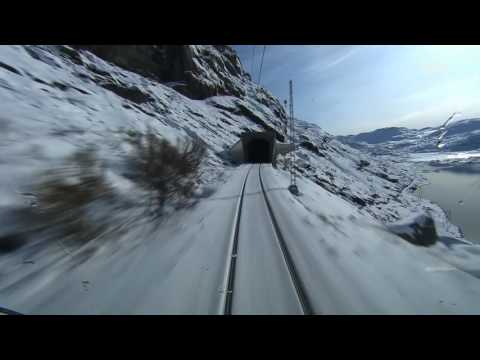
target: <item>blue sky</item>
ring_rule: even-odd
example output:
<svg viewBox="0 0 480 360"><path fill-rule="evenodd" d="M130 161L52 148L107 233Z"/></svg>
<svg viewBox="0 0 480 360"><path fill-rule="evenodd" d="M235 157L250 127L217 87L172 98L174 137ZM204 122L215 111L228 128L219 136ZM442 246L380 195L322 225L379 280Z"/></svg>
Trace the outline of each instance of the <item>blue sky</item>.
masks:
<svg viewBox="0 0 480 360"><path fill-rule="evenodd" d="M295 116L317 124L332 134L351 134L389 126L402 126L416 128L440 125L456 110L462 113L457 119L480 116L480 46L470 45L309 45L267 45L262 72L261 84L282 101L288 97L288 80L294 80L294 94ZM254 47L250 45L234 45L244 67L257 82L263 45L257 45L253 56Z"/></svg>

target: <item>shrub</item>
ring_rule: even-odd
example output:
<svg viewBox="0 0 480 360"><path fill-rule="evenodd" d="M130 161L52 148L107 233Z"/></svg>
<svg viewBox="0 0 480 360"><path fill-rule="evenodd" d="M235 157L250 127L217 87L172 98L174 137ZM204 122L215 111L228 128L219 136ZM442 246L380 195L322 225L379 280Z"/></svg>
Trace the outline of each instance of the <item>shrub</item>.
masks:
<svg viewBox="0 0 480 360"><path fill-rule="evenodd" d="M189 140L181 141L175 146L149 132L145 135L131 132L126 134L128 140L133 146L134 151L132 156L122 159L131 171L130 178L146 191L138 194L145 194L146 198L140 198L132 203L122 198L107 181L102 164L92 148L80 150L65 160L62 166L45 172L33 190L37 201L34 213L41 225L39 231L47 232L47 238L60 240L62 247L83 244L92 240L108 238L120 234L126 222L131 225L139 224L144 214L141 209L145 207L157 217L163 214L166 203L179 208L190 204L199 176L200 165L206 153L206 148L200 140ZM140 211L131 211L131 207L125 208L127 203L131 206L139 206ZM4 241L7 247L14 239L9 238Z"/></svg>
<svg viewBox="0 0 480 360"><path fill-rule="evenodd" d="M74 153L71 157L67 158L63 167L46 172L35 190L38 202L38 210L46 228L60 229L64 239L80 240L84 242L93 239L105 230L107 224L89 216L96 211L91 209L95 200L111 197L112 191L104 178L102 169L93 149L89 148Z"/></svg>
<svg viewBox="0 0 480 360"><path fill-rule="evenodd" d="M135 179L142 187L148 191L149 201L149 209L161 215L168 200L177 207L185 206L193 195L199 176L200 165L206 154L206 146L198 139L190 139L180 141L174 146L164 139L158 137L150 131L145 135L139 135L130 140L135 150L132 160L132 165Z"/></svg>

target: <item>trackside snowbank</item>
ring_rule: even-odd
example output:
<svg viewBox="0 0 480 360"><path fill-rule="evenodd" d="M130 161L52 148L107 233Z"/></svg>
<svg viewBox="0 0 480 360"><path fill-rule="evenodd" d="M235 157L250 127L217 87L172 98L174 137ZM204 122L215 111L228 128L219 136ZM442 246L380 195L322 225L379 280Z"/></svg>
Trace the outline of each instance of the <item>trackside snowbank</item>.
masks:
<svg viewBox="0 0 480 360"><path fill-rule="evenodd" d="M292 196L287 189L289 182L288 174L276 171L267 166L262 169L267 186L269 198L275 208L279 223L290 250L298 271L304 282L317 314L459 314L480 313L480 284L479 279L438 257L439 252L415 246L392 234L381 224L360 213L348 203L339 201L310 181L299 179L298 184L303 195L296 197ZM478 247L470 247L470 258L478 254Z"/></svg>

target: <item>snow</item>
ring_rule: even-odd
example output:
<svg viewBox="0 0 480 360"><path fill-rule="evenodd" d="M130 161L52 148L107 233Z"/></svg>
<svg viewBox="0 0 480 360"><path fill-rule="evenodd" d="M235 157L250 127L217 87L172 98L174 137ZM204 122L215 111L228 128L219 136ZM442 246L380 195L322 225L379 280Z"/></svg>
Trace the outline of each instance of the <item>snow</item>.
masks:
<svg viewBox="0 0 480 360"><path fill-rule="evenodd" d="M217 314L222 307L222 292L227 264L230 232L238 197L246 169L239 169L230 176L230 181L210 198L199 205L194 212L184 212L169 220L158 229L151 225L133 229L123 240L123 245L114 252L98 253L71 269L73 259L64 255L59 249L49 247L37 252L28 247L20 249L15 256L1 258L2 280L0 284L0 297L4 306L28 314ZM29 266L23 265L21 259L29 259L35 263ZM84 289L82 281L89 281L88 289ZM84 252L89 249L80 249Z"/></svg>
<svg viewBox="0 0 480 360"><path fill-rule="evenodd" d="M247 181L241 219L238 243L238 249L232 314L302 314L302 309L285 261L268 212L261 188L258 173L258 164L252 168Z"/></svg>
<svg viewBox="0 0 480 360"><path fill-rule="evenodd" d="M211 314L221 313L230 242L230 231L242 183L248 167L244 166L228 174L228 180L217 193L194 209L171 218L159 229L136 229L135 235L144 240L120 247L115 253L100 253L72 269L68 258L63 257L61 251L50 248L34 251L30 248L21 248L15 257L3 258L0 264L3 273L0 290L3 306L28 314ZM454 259L444 261L427 250L409 244L392 234L367 216L359 214L355 207L344 201L336 201L332 195L307 180L298 179L302 195L294 198L286 189L289 179L288 174L263 165L262 176L285 240L317 314L480 314L480 283L478 279L457 268ZM247 189L247 216L260 219L256 222L241 226L239 246L234 308L234 313L297 313L294 302L288 305L292 295L290 279L285 270L268 221L259 221L266 211L261 206L256 170L252 172ZM478 266L470 260L471 272L478 271ZM27 259L34 264L23 264L22 259Z"/></svg>
<svg viewBox="0 0 480 360"><path fill-rule="evenodd" d="M349 204L337 204L336 210L329 207L328 193L308 181L299 178L298 185L303 195L297 198L284 191L284 196L273 196L279 192L268 193L280 219L279 224L290 249L300 275L307 285L308 292L313 302L316 313L331 314L439 314L479 313L480 289L478 279L454 267L425 250L410 244L390 233L367 217L351 211ZM265 170L268 188L287 188L289 181L288 174ZM453 271L445 272L431 272L432 267L444 267L448 265Z"/></svg>

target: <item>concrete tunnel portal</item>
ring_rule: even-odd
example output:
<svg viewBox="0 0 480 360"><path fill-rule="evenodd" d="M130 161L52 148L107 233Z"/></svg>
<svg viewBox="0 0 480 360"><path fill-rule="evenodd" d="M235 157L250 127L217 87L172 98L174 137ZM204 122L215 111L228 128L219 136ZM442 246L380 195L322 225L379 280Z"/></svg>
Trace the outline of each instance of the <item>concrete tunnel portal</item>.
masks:
<svg viewBox="0 0 480 360"><path fill-rule="evenodd" d="M284 154L293 150L294 146L291 144L286 144L276 141L275 133L271 132L246 132L240 136L240 138L230 149L230 155L233 161L240 163L270 163L275 164L277 155Z"/></svg>

